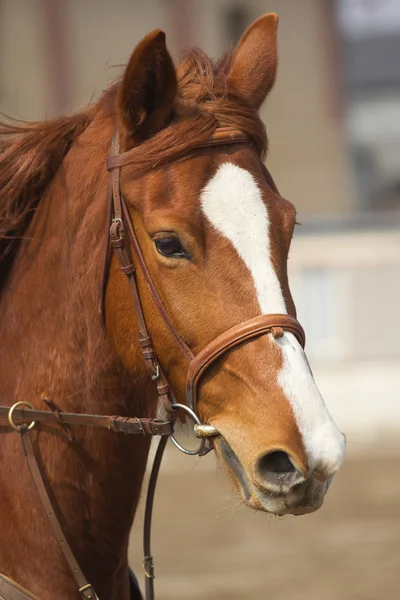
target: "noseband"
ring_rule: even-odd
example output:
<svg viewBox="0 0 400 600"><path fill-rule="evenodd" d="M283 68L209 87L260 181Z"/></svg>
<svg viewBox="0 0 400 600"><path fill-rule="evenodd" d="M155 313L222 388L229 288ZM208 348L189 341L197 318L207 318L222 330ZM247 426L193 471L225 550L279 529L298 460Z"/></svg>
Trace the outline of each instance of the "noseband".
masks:
<svg viewBox="0 0 400 600"><path fill-rule="evenodd" d="M77 584L81 598L85 600L99 600L94 588L85 578L64 535L43 481L29 436L29 431L37 421L58 423L70 440L74 439L69 425L83 425L106 428L115 433L154 435L161 435L151 472L146 503L143 544L144 548L144 559L143 566L146 577L146 600L154 600L154 570L150 547L151 520L155 488L161 461L168 437L185 453L203 455L212 449L212 437L218 435L218 431L211 425L202 423L197 412L199 383L207 368L234 347L265 334L270 334L275 338L283 337L285 331L293 334L304 348L305 342L304 330L295 318L286 314L272 314L256 316L229 329L213 340L195 355L175 327L160 297L144 258L129 211L120 190L120 169L134 163L142 150L140 146L120 154L118 134L115 129L107 162L109 174L106 217L106 241L104 249L101 281L99 295L99 314L105 328L105 296L112 249L117 257L122 273L127 277L139 332L138 339L146 368L159 400L169 415L169 420L81 414L77 413L63 413L52 400L44 399L50 411L35 409L25 402L18 402L11 407L0 405L0 418L8 418L11 426L19 432L24 452L42 504L56 538ZM136 278L137 267L141 271L159 314L187 363L186 388L186 404L177 403L170 385L155 350L145 318ZM199 447L195 450L184 449L175 438L173 426L179 409L185 411L193 421L195 433L199 440ZM190 149L190 153L202 148L238 144L249 144L249 139L242 131L228 127L218 129L201 143ZM18 586L0 574L0 599L2 590L10 600L20 600ZM182 160L187 154L174 156L171 161ZM30 426L14 422L32 420ZM273 190L277 189L271 178Z"/></svg>

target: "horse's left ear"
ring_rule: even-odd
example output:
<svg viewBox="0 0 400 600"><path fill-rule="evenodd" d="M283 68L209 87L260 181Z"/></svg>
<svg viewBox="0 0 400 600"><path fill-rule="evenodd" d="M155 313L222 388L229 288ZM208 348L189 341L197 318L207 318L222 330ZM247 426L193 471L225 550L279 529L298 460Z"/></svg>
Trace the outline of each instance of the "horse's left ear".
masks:
<svg viewBox="0 0 400 600"><path fill-rule="evenodd" d="M270 13L259 18L249 27L240 40L234 52L228 76L228 80L236 92L252 106L258 110L273 86L275 80L277 68L277 35L278 15Z"/></svg>
<svg viewBox="0 0 400 600"><path fill-rule="evenodd" d="M130 146L141 142L162 129L167 125L171 117L174 101L177 91L177 80L175 67L166 46L166 37L164 31L156 30L145 37L135 49L126 68L117 96L118 115L124 131L125 145Z"/></svg>

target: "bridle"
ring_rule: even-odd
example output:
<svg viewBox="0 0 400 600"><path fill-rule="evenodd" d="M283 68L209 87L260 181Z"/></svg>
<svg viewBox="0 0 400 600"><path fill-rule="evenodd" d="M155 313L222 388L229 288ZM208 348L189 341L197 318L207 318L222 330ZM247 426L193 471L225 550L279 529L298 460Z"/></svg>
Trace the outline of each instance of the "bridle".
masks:
<svg viewBox="0 0 400 600"><path fill-rule="evenodd" d="M150 546L152 509L157 478L164 450L169 436L178 448L185 453L203 455L212 449L212 437L218 435L218 431L211 425L202 423L197 413L199 381L209 366L231 349L247 341L269 333L275 338L282 337L285 331L292 333L304 348L305 334L299 322L292 316L285 314L275 314L261 315L239 324L221 334L195 355L177 330L168 313L155 286L143 255L129 211L120 189L120 172L123 167L135 163L141 150L140 146L120 154L118 133L115 129L107 162L109 174L106 217L106 231L107 239L104 249L98 308L101 321L105 328L105 297L112 249L116 256L123 274L127 277L138 328L138 340L148 374L157 394L158 402L162 404L170 418L166 420L145 418L64 413L52 400L44 399L50 410L36 410L28 402L18 402L11 407L0 405L0 418L8 418L11 426L19 432L23 448L38 494L55 536L74 577L81 596L85 600L98 600L95 590L83 574L65 537L44 484L31 442L29 432L36 422L54 422L58 424L72 441L71 425L83 425L106 428L115 433L154 435L161 436L152 467L147 494L143 540L144 554L143 566L146 577L146 600L154 600L154 569ZM140 270L159 314L188 364L186 380L186 404L177 403L170 384L162 369L145 318L136 278L136 268ZM185 449L174 437L174 424L179 410L183 411L193 420L195 433L199 440L199 446L194 450ZM242 131L228 127L218 129L201 143L196 145L191 151L208 147L249 143L249 139ZM19 598L9 587L5 588L0 575L0 592L6 590L11 600ZM171 161L184 159L186 155L176 155ZM25 421L33 421L28 426ZM15 421L24 421L21 425Z"/></svg>
<svg viewBox="0 0 400 600"><path fill-rule="evenodd" d="M197 415L197 394L199 380L207 368L228 350L249 339L269 332L276 338L282 336L285 330L294 334L303 348L305 344L304 330L296 319L286 314L277 314L261 315L233 327L213 340L195 356L175 327L163 303L155 286L145 260L127 207L120 190L120 168L134 163L140 151L140 146L120 154L117 129L113 136L110 155L107 161L107 167L110 173L108 195L108 213L111 219L111 226L109 230L111 245L117 256L121 270L128 278L134 308L139 329L139 343L142 349L143 357L150 377L156 384L159 399L168 413L174 412L178 407ZM135 269L129 251L130 247L160 315L184 357L189 362L186 380L186 405L177 405L174 399L171 387L163 372L146 325L135 275ZM235 144L249 144L249 137L240 130L226 127L218 129L201 144L197 144L195 150L208 147ZM105 318L104 311L108 256L103 261L104 265L99 304L99 309L104 324ZM204 442L195 454L203 454ZM127 234L129 246L124 242Z"/></svg>

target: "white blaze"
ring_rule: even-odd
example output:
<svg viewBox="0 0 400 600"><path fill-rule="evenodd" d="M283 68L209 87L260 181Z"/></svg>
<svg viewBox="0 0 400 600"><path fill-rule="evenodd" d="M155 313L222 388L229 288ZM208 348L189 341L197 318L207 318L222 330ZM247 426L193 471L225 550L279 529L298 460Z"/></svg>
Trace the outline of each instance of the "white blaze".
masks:
<svg viewBox="0 0 400 600"><path fill-rule="evenodd" d="M261 314L276 313L287 313L282 290L271 260L270 249L270 222L267 208L262 199L261 191L254 178L248 171L231 163L223 163L201 193L202 210L214 228L229 240L251 273ZM291 405L309 458L311 469L317 468L329 475L339 468L344 459L344 439L332 419L326 407L315 383L303 351L296 338L291 333L285 333L283 337L276 340L281 349L283 362L277 380Z"/></svg>

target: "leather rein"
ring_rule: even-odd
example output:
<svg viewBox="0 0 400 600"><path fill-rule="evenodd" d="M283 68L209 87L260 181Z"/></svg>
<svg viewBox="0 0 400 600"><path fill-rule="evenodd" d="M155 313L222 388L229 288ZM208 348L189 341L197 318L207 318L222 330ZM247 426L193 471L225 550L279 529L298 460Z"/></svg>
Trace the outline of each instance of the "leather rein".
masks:
<svg viewBox="0 0 400 600"><path fill-rule="evenodd" d="M160 297L144 258L128 209L120 190L120 170L125 166L134 163L141 150L140 146L120 154L118 133L115 129L107 162L109 174L106 217L106 243L104 247L102 274L99 293L99 315L105 329L105 296L112 250L116 256L123 274L127 277L139 332L138 340L146 368L159 400L170 417L166 419L95 415L63 412L55 403L47 398L43 399L50 410L37 410L25 401L15 403L12 407L0 405L0 419L8 418L10 426L19 433L24 453L43 508L83 600L99 600L94 588L86 579L64 535L43 480L30 438L29 432L37 422L58 424L72 443L73 437L71 426L85 426L106 428L113 433L160 436L147 490L143 541L146 600L154 600L154 569L150 546L152 511L157 478L166 443L169 437L178 448L185 453L203 455L212 449L211 437L218 435L218 431L211 425L202 423L197 413L198 387L201 377L208 367L230 349L244 342L264 334L270 334L276 338L283 336L285 331L294 334L301 345L305 345L304 330L296 319L286 314L271 314L257 316L228 330L213 340L195 356L176 329ZM136 279L136 268L140 269L157 309L167 328L188 363L186 382L186 404L176 403L171 387L158 359L144 315ZM195 436L199 438L199 447L193 451L181 446L174 436L174 423L179 410L183 411L193 420ZM209 147L236 144L249 144L249 139L242 131L227 127L217 130L192 150ZM0 599L2 591L12 600L20 600L21 594L19 586L0 574ZM179 160L185 156L178 156L170 160Z"/></svg>

